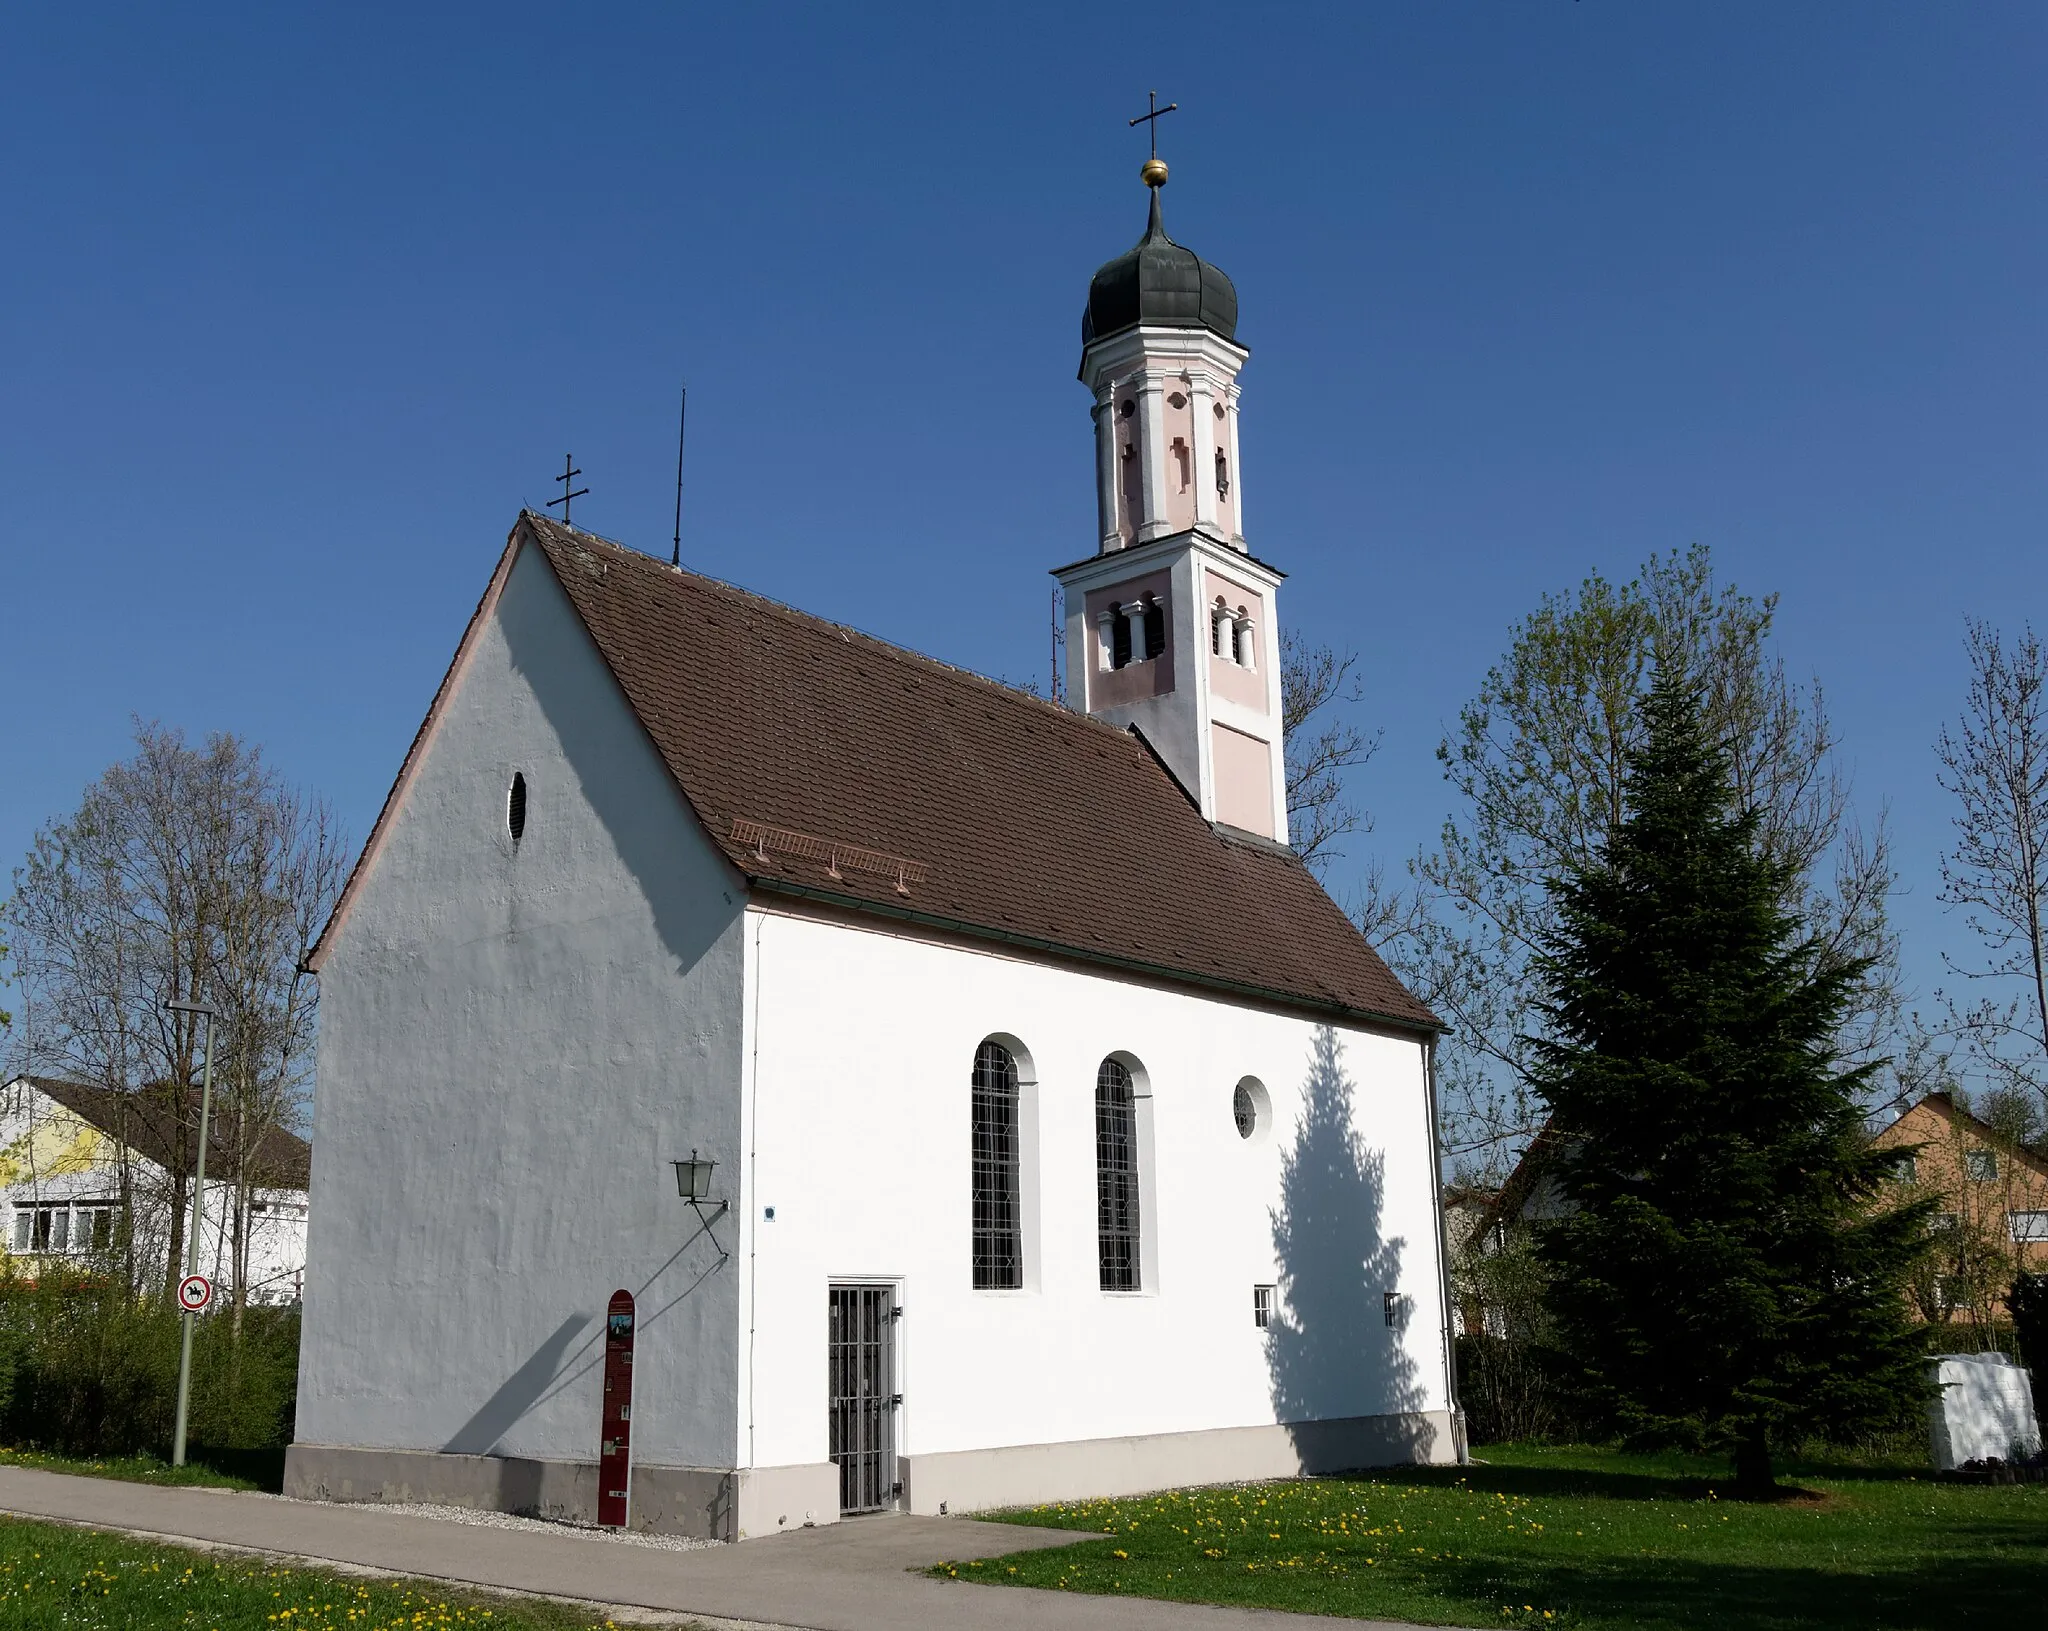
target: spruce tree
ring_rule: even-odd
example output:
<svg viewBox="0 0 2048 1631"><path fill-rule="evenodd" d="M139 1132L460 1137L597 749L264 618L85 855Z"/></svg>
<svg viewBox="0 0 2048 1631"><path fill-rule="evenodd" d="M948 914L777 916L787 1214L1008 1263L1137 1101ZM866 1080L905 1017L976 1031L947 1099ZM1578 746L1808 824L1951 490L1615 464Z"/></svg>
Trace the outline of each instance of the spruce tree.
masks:
<svg viewBox="0 0 2048 1631"><path fill-rule="evenodd" d="M1554 1315L1592 1403L1632 1442L1732 1451L1739 1491L1766 1495L1775 1485L1772 1454L1812 1434L1841 1435L1889 1426L1925 1388L1921 1346L1907 1319L1903 1282L1925 1239L1929 1204L1886 1205L1885 1183L1906 1157L1869 1146L1856 1093L1873 1066L1846 1067L1834 1040L1864 967L1830 956L1786 907L1791 879L1759 842L1759 812L1736 809L1725 752L1705 736L1700 698L1661 673L1644 704L1646 731L1628 766L1625 813L1593 863L1556 882L1559 927L1540 962L1555 1039L1537 1043L1535 1079L1561 1152L1557 1176L1567 1207L1542 1233Z"/></svg>

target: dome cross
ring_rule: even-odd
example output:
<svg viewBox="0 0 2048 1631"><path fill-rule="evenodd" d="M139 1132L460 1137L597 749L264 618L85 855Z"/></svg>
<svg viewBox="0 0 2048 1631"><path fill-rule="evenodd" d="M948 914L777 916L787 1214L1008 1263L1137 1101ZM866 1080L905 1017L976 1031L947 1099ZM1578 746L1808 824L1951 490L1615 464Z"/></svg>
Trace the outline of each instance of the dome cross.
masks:
<svg viewBox="0 0 2048 1631"><path fill-rule="evenodd" d="M1151 181L1151 167L1158 164L1156 119L1177 110L1177 102L1170 103L1163 109L1156 104L1156 90L1149 90L1148 95L1148 114L1129 119L1129 125L1134 128L1141 123L1147 124L1150 138L1150 158L1146 167L1148 184L1156 186L1158 182ZM1160 179L1164 179L1162 172Z"/></svg>

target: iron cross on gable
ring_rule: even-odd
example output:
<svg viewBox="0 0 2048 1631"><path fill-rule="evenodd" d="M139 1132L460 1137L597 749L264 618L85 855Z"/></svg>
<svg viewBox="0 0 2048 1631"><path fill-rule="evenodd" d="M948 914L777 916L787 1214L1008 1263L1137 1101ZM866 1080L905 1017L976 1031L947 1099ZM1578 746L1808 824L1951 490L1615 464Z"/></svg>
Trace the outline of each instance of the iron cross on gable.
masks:
<svg viewBox="0 0 2048 1631"><path fill-rule="evenodd" d="M1133 128L1142 122L1148 124L1151 141L1151 157L1157 159L1156 136L1157 132L1156 119L1177 110L1177 102L1168 104L1164 109L1156 104L1156 90L1148 92L1148 114L1131 118L1129 124Z"/></svg>
<svg viewBox="0 0 2048 1631"><path fill-rule="evenodd" d="M573 498L588 495L588 488L571 490L571 482L583 473L573 463L573 455L565 455L565 471L563 475L552 479L564 486L564 493L556 499L547 501L547 507L552 508L559 504L564 512L562 519L566 525L570 523L570 506Z"/></svg>

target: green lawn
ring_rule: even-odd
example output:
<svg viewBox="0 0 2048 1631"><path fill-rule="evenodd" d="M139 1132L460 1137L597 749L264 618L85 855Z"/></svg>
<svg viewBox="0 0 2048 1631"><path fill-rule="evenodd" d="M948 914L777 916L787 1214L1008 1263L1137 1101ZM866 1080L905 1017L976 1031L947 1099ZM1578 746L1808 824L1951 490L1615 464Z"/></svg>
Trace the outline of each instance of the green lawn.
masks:
<svg viewBox="0 0 2048 1631"><path fill-rule="evenodd" d="M1806 1494L1765 1506L1728 1500L1725 1462L1584 1448L1494 1447L1477 1451L1490 1465L1388 1471L1371 1476L1191 1490L1140 1499L1054 1505L999 1514L1009 1522L1103 1532L1108 1537L1063 1549L941 1567L962 1579L1453 1625L1778 1631L1789 1627L1922 1628L2039 1624L2048 1600L2048 1485L1969 1487L1937 1483L1921 1468L1844 1460L1791 1464L1784 1476Z"/></svg>
<svg viewBox="0 0 2048 1631"><path fill-rule="evenodd" d="M99 1532L24 1520L0 1519L0 1631L363 1631L582 1631L604 1622L564 1605L503 1599L415 1582L379 1582L148 1543Z"/></svg>

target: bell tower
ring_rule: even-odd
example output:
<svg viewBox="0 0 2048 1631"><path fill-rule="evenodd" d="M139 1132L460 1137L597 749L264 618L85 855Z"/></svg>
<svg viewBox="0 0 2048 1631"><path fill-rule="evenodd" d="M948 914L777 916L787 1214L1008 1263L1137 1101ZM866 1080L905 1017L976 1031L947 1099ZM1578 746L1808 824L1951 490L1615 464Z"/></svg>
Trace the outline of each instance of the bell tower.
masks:
<svg viewBox="0 0 2048 1631"><path fill-rule="evenodd" d="M1092 394L1099 527L1095 554L1054 572L1064 592L1068 702L1094 716L1139 730L1208 820L1285 843L1287 834L1276 596L1283 574L1252 556L1245 540L1238 440L1239 372L1250 353L1236 341L1237 297L1229 277L1165 235L1160 202L1168 167L1154 155L1140 171L1150 196L1148 225L1137 245L1095 272L1084 313L1079 378Z"/></svg>

